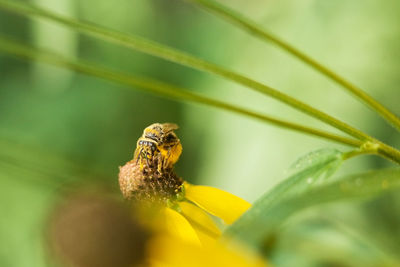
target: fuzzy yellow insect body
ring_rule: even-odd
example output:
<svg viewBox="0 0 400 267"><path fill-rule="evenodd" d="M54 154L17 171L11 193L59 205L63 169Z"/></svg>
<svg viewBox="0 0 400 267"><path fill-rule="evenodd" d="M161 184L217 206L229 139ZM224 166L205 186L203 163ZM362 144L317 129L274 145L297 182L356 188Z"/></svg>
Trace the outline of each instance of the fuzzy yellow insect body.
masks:
<svg viewBox="0 0 400 267"><path fill-rule="evenodd" d="M172 169L173 165L177 162L182 152L182 146L179 139L173 131L179 128L176 124L168 123L154 123L144 129L143 134L138 140L136 149L134 155L134 160L140 164L140 169L157 167L158 172L161 173L167 170Z"/></svg>

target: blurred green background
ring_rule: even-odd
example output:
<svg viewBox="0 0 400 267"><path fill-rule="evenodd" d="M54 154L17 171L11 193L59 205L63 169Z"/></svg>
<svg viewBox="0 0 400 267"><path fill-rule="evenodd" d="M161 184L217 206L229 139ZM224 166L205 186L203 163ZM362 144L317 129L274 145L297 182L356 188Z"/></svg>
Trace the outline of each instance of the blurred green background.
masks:
<svg viewBox="0 0 400 267"><path fill-rule="evenodd" d="M212 185L226 190L252 201L286 176L285 170L301 155L321 147L333 147L344 150L348 148L320 139L276 128L257 121L216 109L192 104L172 101L139 91L130 90L120 85L39 63L25 61L6 54L0 54L0 211L0 266L42 266L46 264L42 237L47 215L63 190L78 182L87 185L99 183L118 194L118 167L131 160L137 139L145 127L155 122L173 122L181 126L177 133L183 145L183 153L176 167L179 175L193 183ZM218 18L183 1L173 0L129 0L109 1L87 0L33 0L29 2L66 16L88 21L127 33L133 33L188 52L254 78L340 118L378 138L400 148L400 136L381 119L335 84L276 47L262 42ZM399 1L359 0L324 1L320 0L272 0L266 1L220 1L243 13L363 88L395 113L400 115L400 92L399 88L400 52ZM196 92L283 118L328 130L332 129L273 100L223 79L81 35L51 22L27 18L0 11L0 33L34 46L61 53L69 58L82 58L116 70L151 77L190 89ZM391 164L376 157L367 156L348 161L338 174L391 166ZM397 197L387 196L382 203L400 203ZM349 212L344 208L336 208L339 217ZM399 235L398 219L390 222ZM378 201L371 209L380 210Z"/></svg>

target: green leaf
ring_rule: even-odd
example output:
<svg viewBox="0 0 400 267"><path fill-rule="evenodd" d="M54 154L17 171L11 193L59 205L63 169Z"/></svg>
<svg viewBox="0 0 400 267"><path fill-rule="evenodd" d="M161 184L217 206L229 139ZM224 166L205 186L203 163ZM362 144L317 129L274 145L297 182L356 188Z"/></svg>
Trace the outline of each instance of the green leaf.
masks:
<svg viewBox="0 0 400 267"><path fill-rule="evenodd" d="M254 204L252 208L247 212L225 231L224 235L237 238L254 248L261 250L265 244L271 237L275 230L291 216L307 208L320 204L338 201L351 201L362 198L372 197L400 187L400 169L386 169L348 176L327 184L315 187L304 191L300 194L295 194L279 202L279 195L271 199L271 194L267 194ZM296 175L287 180L297 179Z"/></svg>
<svg viewBox="0 0 400 267"><path fill-rule="evenodd" d="M343 161L343 153L335 149L329 148L326 148L314 151L313 151L299 158L296 162L292 164L288 171L298 174L303 173L310 173L310 176L307 180L307 184L311 185L316 184L320 178L325 179L330 177L340 166Z"/></svg>
<svg viewBox="0 0 400 267"><path fill-rule="evenodd" d="M334 149L323 149L314 151L298 159L290 168L293 172L294 170L298 171L266 193L255 202L251 210L253 214L264 212L270 207L275 204L281 202L288 197L294 194L299 194L317 184L321 177L327 178L334 173L343 160L342 157L343 154L339 151ZM247 213L240 220L246 220Z"/></svg>
<svg viewBox="0 0 400 267"><path fill-rule="evenodd" d="M342 153L335 149L319 149L321 150L314 151L298 159L290 168L293 172L294 170L298 171L276 186L271 190L259 198L254 204L251 209L235 222L231 227L227 229L226 233L234 232L251 223L254 218L262 218L264 214L268 214L270 208L284 201L291 196L298 195L310 189L319 182L321 177L325 178L324 180L334 173L343 160Z"/></svg>

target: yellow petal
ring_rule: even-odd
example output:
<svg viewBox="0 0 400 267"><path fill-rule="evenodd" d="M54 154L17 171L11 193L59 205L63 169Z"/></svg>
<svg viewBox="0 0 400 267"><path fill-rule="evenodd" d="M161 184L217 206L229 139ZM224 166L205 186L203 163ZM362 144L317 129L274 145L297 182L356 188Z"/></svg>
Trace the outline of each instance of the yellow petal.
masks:
<svg viewBox="0 0 400 267"><path fill-rule="evenodd" d="M193 202L201 208L213 215L218 217L222 219L227 224L231 224L238 218L248 209L250 208L251 204L244 200L232 194L222 190L213 187L193 185L185 183L185 197L189 200Z"/></svg>
<svg viewBox="0 0 400 267"><path fill-rule="evenodd" d="M160 260L148 259L146 264L143 266L156 267L173 267L170 264L163 262L158 261Z"/></svg>
<svg viewBox="0 0 400 267"><path fill-rule="evenodd" d="M149 267L203 267L219 267L223 266L236 267L258 267L267 266L265 262L259 257L251 253L240 247L236 247L235 249L230 249L225 245L216 241L213 246L204 247L200 247L185 243L180 240L174 240L174 239L162 236L158 236L151 240L148 247Z"/></svg>
<svg viewBox="0 0 400 267"><path fill-rule="evenodd" d="M181 214L176 211L169 208L164 208L163 212L164 214L164 220L159 223L164 223L164 226L167 233L173 237L184 241L188 243L193 244L199 246L201 245L199 238L191 225Z"/></svg>
<svg viewBox="0 0 400 267"><path fill-rule="evenodd" d="M221 233L220 229L216 225L215 223L205 211L199 208L193 204L186 202L180 202L179 205L182 211L181 213L189 222L192 226L196 232L202 244L206 246L216 241L220 237Z"/></svg>

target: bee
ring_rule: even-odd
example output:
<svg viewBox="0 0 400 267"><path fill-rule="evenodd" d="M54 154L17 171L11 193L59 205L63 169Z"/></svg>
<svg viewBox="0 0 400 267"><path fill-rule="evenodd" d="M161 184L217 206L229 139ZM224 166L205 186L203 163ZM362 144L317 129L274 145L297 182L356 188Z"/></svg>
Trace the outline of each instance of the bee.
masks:
<svg viewBox="0 0 400 267"><path fill-rule="evenodd" d="M179 139L173 131L179 128L176 124L168 123L155 123L144 129L143 134L138 140L136 149L134 153L134 160L136 160L136 164L140 163L140 169L143 170L145 166L149 168L157 168L157 170L160 174L166 170L172 169L173 165L178 161L182 151L182 146Z"/></svg>

